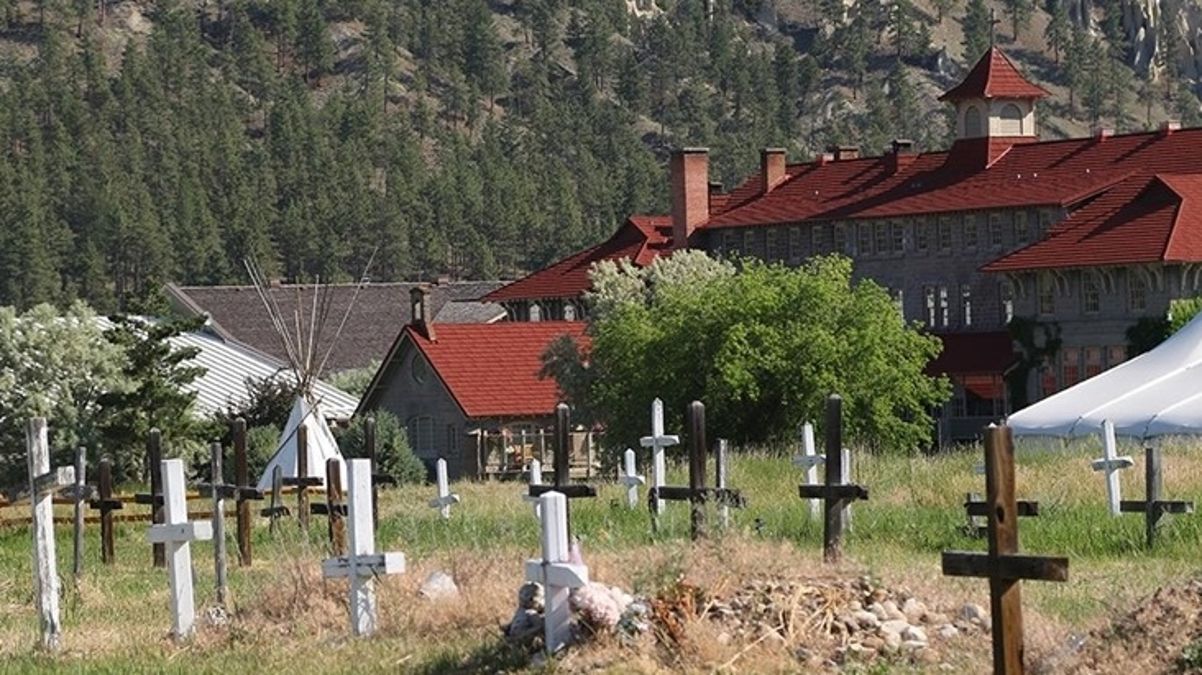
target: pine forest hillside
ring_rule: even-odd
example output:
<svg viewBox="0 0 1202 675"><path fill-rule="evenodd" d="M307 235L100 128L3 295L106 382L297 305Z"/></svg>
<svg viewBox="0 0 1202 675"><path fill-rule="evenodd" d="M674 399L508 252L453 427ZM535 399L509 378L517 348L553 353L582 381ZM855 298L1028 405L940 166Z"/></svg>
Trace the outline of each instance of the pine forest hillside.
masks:
<svg viewBox="0 0 1202 675"><path fill-rule="evenodd" d="M710 146L714 177L729 186L756 167L761 146L785 146L797 160L838 142L878 153L893 137L909 137L928 150L948 144L947 113L935 99L994 38L1056 95L1041 108L1044 136L1082 134L1095 124L1138 130L1169 115L1197 122L1196 67L1183 56L1194 49L1185 39L1195 8L1158 0L1166 15L1153 28L1124 0L1103 0L1099 6L1058 0L889 0L650 0L0 0L0 304L27 305L84 298L102 311L155 311L163 281L197 284L245 282L242 260L253 257L274 277L297 280L357 278L369 264L371 278L512 277L608 236L627 214L666 210L666 156L673 146Z"/></svg>

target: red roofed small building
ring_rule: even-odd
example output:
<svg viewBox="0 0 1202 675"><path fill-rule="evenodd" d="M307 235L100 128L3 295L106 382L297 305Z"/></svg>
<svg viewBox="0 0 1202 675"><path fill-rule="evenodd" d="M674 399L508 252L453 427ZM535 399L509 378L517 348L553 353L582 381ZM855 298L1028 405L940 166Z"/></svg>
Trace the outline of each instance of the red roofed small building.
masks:
<svg viewBox="0 0 1202 675"><path fill-rule="evenodd" d="M554 341L565 335L587 345L583 322L508 322L488 324L438 324L430 321L425 288L412 290L412 321L401 330L361 400L357 414L382 410L392 413L406 426L409 442L416 455L431 468L439 457L447 460L450 477L476 477L523 470L524 461L550 450L550 435L545 431L553 424L554 408L562 398L555 379L540 377L543 354ZM590 432L574 433L574 444L586 459L592 439Z"/></svg>

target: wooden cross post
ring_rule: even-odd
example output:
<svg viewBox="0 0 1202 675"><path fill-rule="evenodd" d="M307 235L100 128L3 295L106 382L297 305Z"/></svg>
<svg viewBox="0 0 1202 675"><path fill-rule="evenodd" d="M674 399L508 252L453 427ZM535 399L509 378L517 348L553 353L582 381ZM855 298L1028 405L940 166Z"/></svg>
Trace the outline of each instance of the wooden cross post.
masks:
<svg viewBox="0 0 1202 675"><path fill-rule="evenodd" d="M224 521L224 498L236 496L237 490L235 486L225 483L223 477L223 448L220 442L214 442L210 444L211 456L211 483L198 485L200 494L210 494L213 500L211 522L213 537L215 580L217 603L223 607L227 604L228 589Z"/></svg>
<svg viewBox="0 0 1202 675"><path fill-rule="evenodd" d="M331 558L323 561L323 575L327 578L350 578L349 604L351 628L355 636L366 636L376 632L377 614L374 586L375 576L404 573L406 560L402 552L376 553L371 507L372 467L369 459L349 459L348 464L350 552L346 555Z"/></svg>
<svg viewBox="0 0 1202 675"><path fill-rule="evenodd" d="M988 518L988 553L945 551L942 556L943 575L989 577L990 585L994 673L1012 675L1022 673L1024 668L1020 580L1066 581L1068 577L1068 559L1063 557L1037 557L1018 554L1018 526L1014 479L1014 453L1010 428L1003 426L986 429L985 447Z"/></svg>
<svg viewBox="0 0 1202 675"><path fill-rule="evenodd" d="M82 445L76 449L75 464L75 482L71 487L69 493L74 502L73 536L73 576L76 587L83 573L84 534L85 520L85 502L90 496L90 488L86 484L86 449Z"/></svg>
<svg viewBox="0 0 1202 675"><path fill-rule="evenodd" d="M153 543L163 543L169 550L167 556L171 562L168 567L173 618L173 635L176 640L186 640L194 634L195 613L190 542L213 539L213 529L211 523L202 521L188 522L183 463L180 459L162 460L160 472L165 481L165 501L166 523L152 525L148 532L148 540Z"/></svg>
<svg viewBox="0 0 1202 675"><path fill-rule="evenodd" d="M847 524L846 509L852 500L868 500L868 491L866 487L849 483L844 468L844 454L842 450L842 398L835 393L827 398L825 428L825 484L820 485L810 484L799 486L799 493L802 499L824 499L824 560L829 563L839 562L842 557L842 542Z"/></svg>
<svg viewBox="0 0 1202 675"><path fill-rule="evenodd" d="M638 487L645 484L645 478L637 473L636 462L636 454L633 449L627 448L624 454L623 470L619 478L619 482L626 486L628 507L632 509L636 508L638 503Z"/></svg>
<svg viewBox="0 0 1202 675"><path fill-rule="evenodd" d="M101 539L101 552L102 564L115 564L114 527L112 511L123 509L123 503L119 500L113 498L113 486L111 460L107 458L102 458L98 466L97 481L97 498L90 503L91 509L100 511Z"/></svg>
<svg viewBox="0 0 1202 675"><path fill-rule="evenodd" d="M297 500L297 517L299 525L303 532L308 533L310 520L311 508L308 490L311 487L320 485L322 481L319 476L310 476L308 464L309 456L307 427L302 423L296 427L296 443L297 453L295 477L283 478L283 485L296 486Z"/></svg>
<svg viewBox="0 0 1202 675"><path fill-rule="evenodd" d="M804 453L794 456L793 463L800 468L805 471L806 483L813 485L818 483L817 466L825 461L825 456L816 453L814 431L812 423L807 422L802 425L800 434ZM809 499L810 518L817 519L821 514L822 507L819 499Z"/></svg>
<svg viewBox="0 0 1202 675"><path fill-rule="evenodd" d="M147 441L147 467L150 479L150 493L135 494L135 503L152 506L152 523L157 524L163 523L164 512L163 489L161 470L162 455L161 436L160 429L152 428L149 433ZM154 567L159 568L166 567L165 547L160 543L152 544L153 563Z"/></svg>
<svg viewBox="0 0 1202 675"><path fill-rule="evenodd" d="M658 515L662 510L662 501L688 501L691 505L691 535L694 540L705 536L705 504L711 500L723 504L739 507L745 506L745 502L739 491L726 488L707 488L705 476L707 459L705 432L705 409L701 402L693 401L686 410L686 421L689 432L689 487L653 486L649 489L649 508L651 513L653 529L658 531Z"/></svg>
<svg viewBox="0 0 1202 675"><path fill-rule="evenodd" d="M261 510L261 516L269 518L269 530L272 535L276 534L278 520L289 515L289 510L286 506L282 504L282 488L283 484L282 467L277 464L273 469L272 480L272 488L269 505L268 507Z"/></svg>
<svg viewBox="0 0 1202 675"><path fill-rule="evenodd" d="M1095 471L1104 471L1109 510L1112 516L1121 516L1121 488L1118 472L1134 465L1134 460L1129 456L1118 456L1116 435L1113 423L1105 419L1102 424L1102 431L1104 450L1103 457L1092 461L1091 468Z"/></svg>
<svg viewBox="0 0 1202 675"><path fill-rule="evenodd" d="M564 647L571 639L571 612L569 598L571 589L583 587L589 583L588 566L570 563L570 542L568 534L568 498L559 492L547 491L539 496L542 514L541 531L542 558L528 560L525 564L525 579L542 585L544 590L544 648L547 655L552 655Z"/></svg>
<svg viewBox="0 0 1202 675"><path fill-rule="evenodd" d="M1163 487L1162 464L1161 451L1159 447L1147 447L1145 451L1145 470L1146 486L1145 501L1122 501L1120 505L1121 512L1129 513L1133 512L1145 514L1147 548L1153 548L1155 541L1156 533L1161 517L1165 514L1185 514L1194 513L1193 501L1170 501L1162 499Z"/></svg>
<svg viewBox="0 0 1202 675"><path fill-rule="evenodd" d="M329 458L326 464L326 471L327 497L326 510L331 551L334 556L345 555L346 550L345 541L346 537L344 520L346 512L346 506L343 498L341 476L341 462L336 458Z"/></svg>
<svg viewBox="0 0 1202 675"><path fill-rule="evenodd" d="M551 490L561 493L568 499L597 497L595 488L584 484L573 484L570 479L570 415L568 405L560 402L556 407L554 459L555 471L555 481L553 485L530 485L528 495L532 497L538 497ZM565 506L568 524L568 531L570 535L570 507Z"/></svg>
<svg viewBox="0 0 1202 675"><path fill-rule="evenodd" d="M719 439L716 449L715 460L716 488L724 491L727 487L728 443L727 439ZM724 530L729 528L730 512L729 504L725 501L720 501L719 506L719 518L721 526Z"/></svg>
<svg viewBox="0 0 1202 675"><path fill-rule="evenodd" d="M234 474L237 523L237 537L240 566L251 566L253 555L251 533L253 525L251 507L251 500L263 500L263 492L251 483L248 464L246 430L246 421L240 417L233 422L231 433L234 449L235 470Z"/></svg>
<svg viewBox="0 0 1202 675"><path fill-rule="evenodd" d="M51 472L46 418L31 418L27 425L26 436L28 455L29 491L32 507L33 564L35 599L40 621L41 647L49 651L56 651L60 648L61 625L59 619L59 603L60 587L57 573L53 515L53 493L75 482L74 467L63 467Z"/></svg>
<svg viewBox="0 0 1202 675"><path fill-rule="evenodd" d="M640 441L640 446L651 448L652 468L651 488L663 487L666 483L666 471L665 448L679 444L679 437L675 435L665 435L664 430L664 421L663 404L661 399L655 398L652 404L652 432L650 436L642 437ZM657 514L662 514L663 504L659 502Z"/></svg>
<svg viewBox="0 0 1202 675"><path fill-rule="evenodd" d="M375 417L368 417L365 421L364 436L367 455L372 467L372 509L374 526L378 527L378 486L383 485L394 486L398 483L394 476L380 471L377 459L376 426Z"/></svg>
<svg viewBox="0 0 1202 675"><path fill-rule="evenodd" d="M542 485L542 471L541 462L536 458L530 460L528 479L528 492L522 497L524 501L532 503L535 516L541 519L540 501L538 496L533 496L534 488Z"/></svg>
<svg viewBox="0 0 1202 675"><path fill-rule="evenodd" d="M437 497L429 501L429 506L438 509L442 519L449 519L451 505L460 503L460 497L456 494L450 492L447 471L447 465L445 459L439 458L436 463L436 473Z"/></svg>

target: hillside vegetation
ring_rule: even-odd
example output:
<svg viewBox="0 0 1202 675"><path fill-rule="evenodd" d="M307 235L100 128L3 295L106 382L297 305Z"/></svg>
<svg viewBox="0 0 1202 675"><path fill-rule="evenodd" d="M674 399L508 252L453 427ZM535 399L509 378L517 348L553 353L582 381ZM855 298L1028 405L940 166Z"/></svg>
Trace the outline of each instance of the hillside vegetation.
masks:
<svg viewBox="0 0 1202 675"><path fill-rule="evenodd" d="M874 153L894 137L911 137L928 149L947 143L946 111L934 99L990 41L989 6L982 0L863 1L847 10L838 0L714 0L710 2L627 0L160 0L1 0L0 10L0 276L0 303L21 306L83 298L102 310L154 311L163 281L200 284L244 281L242 261L253 257L273 275L294 280L358 278L369 266L372 279L515 276L608 235L627 214L666 209L664 160L670 147L707 144L714 152L713 176L730 186L756 166L759 147L784 146L798 159L834 143L855 143ZM1080 133L1096 122L1128 129L1154 123L1167 114L1196 119L1198 106L1185 70L1172 58L1135 65L1118 0L1070 18L1067 6L1043 7L1026 0L1004 0L993 35L1056 94L1042 112L1046 134ZM1166 33L1160 53L1173 53L1173 35Z"/></svg>

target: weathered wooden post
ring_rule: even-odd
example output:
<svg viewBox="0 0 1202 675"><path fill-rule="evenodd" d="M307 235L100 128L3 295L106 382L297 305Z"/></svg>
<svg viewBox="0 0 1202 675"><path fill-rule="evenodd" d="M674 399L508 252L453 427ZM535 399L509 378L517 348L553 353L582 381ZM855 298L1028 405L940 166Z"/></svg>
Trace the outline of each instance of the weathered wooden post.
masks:
<svg viewBox="0 0 1202 675"><path fill-rule="evenodd" d="M332 555L337 556L345 555L346 549L345 541L346 537L344 520L346 508L342 493L341 474L341 462L336 458L329 458L326 463L327 505L328 531Z"/></svg>
<svg viewBox="0 0 1202 675"><path fill-rule="evenodd" d="M685 487L662 486L649 488L649 508L652 518L652 529L658 531L658 518L662 510L662 501L687 501L691 504L690 519L692 539L697 539L705 536L705 505L710 501L742 508L746 504L739 491L726 488L706 488L705 481L707 458L704 406L700 401L693 401L686 410L686 423L689 430L689 485Z"/></svg>
<svg viewBox="0 0 1202 675"><path fill-rule="evenodd" d="M564 494L550 490L539 496L542 515L541 530L542 558L528 560L525 564L525 579L542 585L544 589L544 647L547 655L552 655L566 646L571 637L571 613L569 599L571 588L581 588L589 583L588 566L570 563L570 543L568 529L568 499Z"/></svg>
<svg viewBox="0 0 1202 675"><path fill-rule="evenodd" d="M445 459L439 458L436 463L436 473L437 497L429 501L429 506L438 509L442 519L449 519L451 505L456 504L460 502L460 497L456 494L450 492L447 471L447 465Z"/></svg>
<svg viewBox="0 0 1202 675"><path fill-rule="evenodd" d="M233 421L231 433L234 448L237 528L237 535L240 566L251 566L253 559L252 539L251 535L253 526L251 507L251 501L263 499L263 492L251 483L248 463L246 429L245 419L239 418Z"/></svg>
<svg viewBox="0 0 1202 675"><path fill-rule="evenodd" d="M824 499L824 560L829 563L839 562L842 557L842 543L847 523L845 510L848 503L854 500L868 499L868 491L865 487L845 482L844 465L844 454L842 450L842 398L835 393L827 398L825 428L826 444L824 485L802 485L798 490L803 499Z"/></svg>
<svg viewBox="0 0 1202 675"><path fill-rule="evenodd" d="M42 649L55 652L60 648L61 628L59 617L59 602L60 588L56 564L56 544L54 536L53 503L54 492L75 482L74 467L64 467L51 472L46 418L37 417L28 420L26 432L29 488L32 510L33 558L33 576L36 604L39 616Z"/></svg>
<svg viewBox="0 0 1202 675"><path fill-rule="evenodd" d="M303 531L307 534L309 530L310 516L311 511L308 490L308 486L320 484L320 478L309 476L308 467L309 456L307 426L302 423L296 429L297 460L296 465L296 477L285 479L285 484L295 486L297 497L297 515L298 523Z"/></svg>
<svg viewBox="0 0 1202 675"><path fill-rule="evenodd" d="M553 490L562 494L569 499L596 497L596 490L591 486L583 484L572 484L570 477L570 415L568 406L561 402L556 407L554 460L555 470L555 485L530 485L528 496L536 497ZM570 536L570 508L566 507L568 526Z"/></svg>
<svg viewBox="0 0 1202 675"><path fill-rule="evenodd" d="M273 469L272 480L272 489L270 497L269 506L261 510L261 516L269 518L269 531L273 536L276 533L278 520L282 517L289 515L289 510L282 502L282 488L283 484L282 467L277 464Z"/></svg>
<svg viewBox="0 0 1202 675"><path fill-rule="evenodd" d="M727 439L719 439L716 448L715 460L716 488L724 491L727 487L728 443ZM721 526L724 530L729 528L730 516L730 508L728 503L724 500L719 502L719 519Z"/></svg>
<svg viewBox="0 0 1202 675"><path fill-rule="evenodd" d="M1117 444L1116 435L1113 423L1105 419L1102 424L1102 433L1104 450L1103 457L1092 461L1091 466L1092 470L1104 472L1109 509L1112 516L1121 516L1121 486L1118 471L1133 466L1134 460L1129 456L1117 456Z"/></svg>
<svg viewBox="0 0 1202 675"><path fill-rule="evenodd" d="M115 563L114 527L112 511L123 509L123 503L119 500L113 498L113 488L111 460L106 457L101 459L98 467L97 482L97 499L91 502L90 508L100 511L101 539L101 551L102 563L111 564Z"/></svg>
<svg viewBox="0 0 1202 675"><path fill-rule="evenodd" d="M1170 501L1162 499L1163 485L1161 454L1160 448L1153 446L1145 449L1145 501L1121 501L1120 506L1121 512L1145 513L1146 541L1149 549L1155 545L1156 532L1161 518L1164 514L1186 514L1194 512L1193 501Z"/></svg>
<svg viewBox="0 0 1202 675"><path fill-rule="evenodd" d="M165 481L165 501L166 523L152 525L147 533L149 541L162 543L169 548L168 557L170 561L168 568L173 618L173 635L176 640L186 640L194 634L195 611L190 546L190 541L211 539L213 535L211 523L202 521L192 522L188 521L183 465L182 459L162 460L161 473Z"/></svg>
<svg viewBox="0 0 1202 675"><path fill-rule="evenodd" d="M378 527L379 522L378 511L378 487L382 485L394 486L398 484L395 476L380 471L377 459L377 447L376 422L374 417L369 417L365 420L364 435L368 458L371 462L372 472L372 503L374 527Z"/></svg>
<svg viewBox="0 0 1202 675"><path fill-rule="evenodd" d="M224 500L226 495L234 492L233 486L225 485L223 477L223 448L220 442L213 442L211 446L211 473L213 506L212 520L215 580L217 603L223 607L227 605L228 588L224 520Z"/></svg>
<svg viewBox="0 0 1202 675"><path fill-rule="evenodd" d="M377 624L377 613L374 589L374 578L380 575L404 573L405 557L400 553L376 553L371 508L372 473L370 459L349 459L348 464L350 551L347 555L327 559L323 563L323 575L327 578L350 578L350 595L349 599L351 627L355 636L366 636L375 632Z"/></svg>
<svg viewBox="0 0 1202 675"><path fill-rule="evenodd" d="M160 429L152 428L149 433L147 444L147 453L148 471L150 479L150 493L134 495L136 503L150 505L152 509L152 523L157 524L163 523L164 512L163 501L163 480L161 474L162 450ZM152 544L153 565L157 568L162 568L166 566L165 546L160 543Z"/></svg>
<svg viewBox="0 0 1202 675"><path fill-rule="evenodd" d="M89 492L86 483L86 449L81 446L76 449L75 464L75 481L71 494L74 504L73 537L73 576L76 587L83 573L84 536L85 519L84 505L89 496Z"/></svg>
<svg viewBox="0 0 1202 675"><path fill-rule="evenodd" d="M1024 579L1055 581L1066 581L1068 576L1068 559L1061 557L1038 557L1018 554L1018 525L1014 478L1014 455L1010 428L1002 426L986 429L985 445L989 550L987 554L949 551L942 553L943 575L989 577L990 585L994 673L1006 675L1020 674L1024 669L1022 614L1020 581Z"/></svg>
<svg viewBox="0 0 1202 675"><path fill-rule="evenodd" d="M795 455L793 459L794 464L805 471L806 484L817 484L817 465L825 462L825 456L816 454L814 431L811 423L807 422L802 425L800 434L803 448L803 454ZM819 499L809 499L810 517L816 520L821 514L821 504Z"/></svg>
<svg viewBox="0 0 1202 675"><path fill-rule="evenodd" d="M679 437L675 435L665 435L664 430L664 421L663 404L661 399L657 398L652 401L652 431L650 436L642 437L640 441L640 446L651 448L652 470L651 487L655 488L662 487L666 484L666 469L665 448L679 444ZM656 507L658 509L657 514L662 514L663 504L659 502Z"/></svg>
<svg viewBox="0 0 1202 675"><path fill-rule="evenodd" d="M633 449L627 448L624 453L623 470L619 478L619 482L626 486L627 494L627 504L629 508L633 509L637 507L638 503L638 487L645 484L645 478L637 473L636 462L636 454Z"/></svg>

